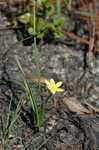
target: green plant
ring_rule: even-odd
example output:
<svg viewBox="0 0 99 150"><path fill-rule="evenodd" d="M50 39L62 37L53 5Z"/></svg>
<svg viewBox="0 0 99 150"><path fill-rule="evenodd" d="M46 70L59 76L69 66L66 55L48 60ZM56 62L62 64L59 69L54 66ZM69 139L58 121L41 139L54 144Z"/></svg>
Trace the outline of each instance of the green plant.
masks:
<svg viewBox="0 0 99 150"><path fill-rule="evenodd" d="M57 12L55 12L55 5L51 2L47 0L42 0L39 2L41 7L42 8L36 9L33 2L33 0L31 0L30 3L30 11L21 15L20 17L19 15L19 22L23 23L25 25L26 29L26 30L29 34L34 36L38 38L43 38L46 34L46 33L50 32L50 35L49 36L53 38L58 38L63 35L63 34L58 31L63 25L64 25L65 21L64 17L58 15L60 15L60 9L59 4L60 6L60 0L57 0ZM34 19L33 15L34 17L35 15L35 20ZM33 9L35 8L35 12ZM35 25L35 27L34 27L34 23ZM36 29L34 31L34 28ZM35 23L33 22L35 21Z"/></svg>
<svg viewBox="0 0 99 150"><path fill-rule="evenodd" d="M51 94L45 99L41 105L39 105L37 104L37 100L36 96L33 95L33 91L28 81L24 72L18 59L16 58L17 65L21 73L24 85L23 86L25 90L27 96L31 104L33 112L34 122L35 127L39 128L38 129L42 126L41 125L44 118L44 115L45 105L49 98L50 98L58 92L64 92L64 89L63 89L59 87L63 84L62 83L61 81L57 83L54 83L56 82L52 79L49 80L51 81L47 81L45 78L45 83L48 89L50 90ZM40 94L39 92L38 94Z"/></svg>
<svg viewBox="0 0 99 150"><path fill-rule="evenodd" d="M21 98L17 105L15 110L13 111L12 112L11 107L12 99L10 102L9 109L9 113L8 113L6 125L3 130L3 143L5 144L8 140L9 136L10 137L12 129L19 116L21 111L22 100Z"/></svg>
<svg viewBox="0 0 99 150"><path fill-rule="evenodd" d="M38 105L36 101L36 99L37 101L36 96L33 95L33 91L29 83L28 82L28 81L24 72L18 59L16 58L17 65L21 73L24 85L23 83L24 90L25 88L26 95L28 98L31 104L33 112L34 122L35 128L38 128L39 129L42 123L42 122L44 115L44 109L43 105Z"/></svg>

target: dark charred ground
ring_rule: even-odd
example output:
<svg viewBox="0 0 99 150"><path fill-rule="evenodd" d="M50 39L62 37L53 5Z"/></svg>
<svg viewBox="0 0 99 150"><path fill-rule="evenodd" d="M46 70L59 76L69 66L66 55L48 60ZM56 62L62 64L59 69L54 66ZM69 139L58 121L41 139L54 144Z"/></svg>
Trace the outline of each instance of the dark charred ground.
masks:
<svg viewBox="0 0 99 150"><path fill-rule="evenodd" d="M56 82L57 81L63 81L63 88L65 88L65 92L61 94L56 94L53 100L49 101L48 106L49 106L45 111L45 118L39 131L35 133L33 131L33 119L31 115L30 105L28 103L23 89L13 83L8 82L8 80L14 80L21 81L21 75L16 65L15 57L17 56L20 61L22 66L26 73L30 74L30 84L34 86L35 84L31 79L32 73L34 76L35 68L35 63L32 59L32 55L35 59L35 54L32 46L23 46L22 42L18 42L15 32L12 30L0 31L0 93L0 141L2 140L3 132L2 130L6 123L7 117L9 110L9 105L12 98L13 102L11 109L14 110L21 96L23 95L25 100L20 116L16 122L12 130L11 134L11 138L9 139L9 143L5 146L5 150L35 150L37 149L44 150L92 150L99 149L99 123L98 114L90 110L90 114L81 114L78 112L73 112L69 110L63 102L63 98L75 98L79 100L79 102L88 101L91 97L95 101L99 96L99 73L98 66L99 64L97 55L97 64L94 68L94 70L92 73L89 68L86 70L86 74L81 81L80 78L85 71L86 63L85 59L86 55L86 49L84 45L71 39L72 44L69 44L72 46L67 46L66 42L67 41L63 39L48 43L38 43L39 57L38 56L42 75L45 75L50 78L54 78ZM91 87L97 89L97 92L93 89L90 93L88 87ZM2 143L0 143L0 149L2 150ZM47 94L42 96L46 96L48 93Z"/></svg>

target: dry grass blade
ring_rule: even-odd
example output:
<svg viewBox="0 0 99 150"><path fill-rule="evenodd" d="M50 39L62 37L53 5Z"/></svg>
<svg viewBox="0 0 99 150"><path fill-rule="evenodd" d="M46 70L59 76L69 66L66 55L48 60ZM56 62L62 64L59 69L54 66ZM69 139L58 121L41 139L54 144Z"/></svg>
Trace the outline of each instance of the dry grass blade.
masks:
<svg viewBox="0 0 99 150"><path fill-rule="evenodd" d="M50 81L50 77L47 75L40 75L40 77L37 76L35 72L37 71L33 71L31 74L31 71L26 68L24 68L27 79L33 82L36 82L45 83L45 79L46 80Z"/></svg>
<svg viewBox="0 0 99 150"><path fill-rule="evenodd" d="M32 74L27 77L32 81L35 82L45 83L45 80L51 81L50 80L48 77L44 76L41 76L39 79L36 75Z"/></svg>
<svg viewBox="0 0 99 150"><path fill-rule="evenodd" d="M97 108L96 108L90 104L88 103L86 103L87 107L95 112L99 113L99 109Z"/></svg>
<svg viewBox="0 0 99 150"><path fill-rule="evenodd" d="M82 106L80 102L79 102L74 98L64 98L64 100L63 100L66 105L67 105L70 110L79 114L85 114L88 113L86 114L90 113L87 109Z"/></svg>

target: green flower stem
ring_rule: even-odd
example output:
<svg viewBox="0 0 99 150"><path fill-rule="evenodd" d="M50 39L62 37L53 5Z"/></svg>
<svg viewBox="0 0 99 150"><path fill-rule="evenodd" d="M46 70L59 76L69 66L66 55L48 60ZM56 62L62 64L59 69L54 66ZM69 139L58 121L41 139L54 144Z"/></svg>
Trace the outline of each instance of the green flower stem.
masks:
<svg viewBox="0 0 99 150"><path fill-rule="evenodd" d="M57 14L59 17L61 14L61 0L57 0L56 2L56 6Z"/></svg>
<svg viewBox="0 0 99 150"><path fill-rule="evenodd" d="M52 94L48 95L48 96L45 100L45 104L47 104L49 99L50 99L54 96Z"/></svg>

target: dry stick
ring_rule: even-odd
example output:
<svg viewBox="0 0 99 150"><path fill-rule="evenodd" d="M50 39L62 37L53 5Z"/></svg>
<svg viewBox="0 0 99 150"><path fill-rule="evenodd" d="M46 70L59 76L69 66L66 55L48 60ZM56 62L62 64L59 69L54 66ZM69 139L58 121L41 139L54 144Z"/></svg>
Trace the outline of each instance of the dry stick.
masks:
<svg viewBox="0 0 99 150"><path fill-rule="evenodd" d="M94 43L95 32L95 28L96 24L95 26L95 20L92 20L92 16L91 19L90 17L88 22L89 30L89 40L90 38L89 43L89 52L92 52L93 51ZM94 13L94 9L92 3L88 5L89 7L88 6L89 12Z"/></svg>
<svg viewBox="0 0 99 150"><path fill-rule="evenodd" d="M73 33L68 32L64 30L57 30L60 32L64 34L65 34L71 38L78 40L88 45L90 44L89 41L82 38L78 36Z"/></svg>
<svg viewBox="0 0 99 150"><path fill-rule="evenodd" d="M0 27L0 30L8 30L17 29L15 30L20 29L23 27L21 26L17 27L19 26L11 26L13 27L10 26L8 27Z"/></svg>
<svg viewBox="0 0 99 150"><path fill-rule="evenodd" d="M97 37L96 42L96 52L99 52L99 20L97 20L96 18L96 39ZM97 16L99 16L99 1L94 0L92 1L96 1L94 3L94 9ZM99 17L97 18L99 19Z"/></svg>

